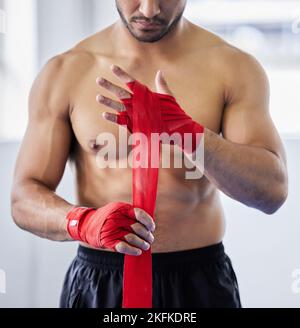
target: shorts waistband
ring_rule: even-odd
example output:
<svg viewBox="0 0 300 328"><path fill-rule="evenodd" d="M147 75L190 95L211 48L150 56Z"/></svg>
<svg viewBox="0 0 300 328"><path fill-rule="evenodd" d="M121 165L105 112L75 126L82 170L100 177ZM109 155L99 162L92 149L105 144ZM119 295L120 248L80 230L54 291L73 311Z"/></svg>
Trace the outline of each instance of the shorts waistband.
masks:
<svg viewBox="0 0 300 328"><path fill-rule="evenodd" d="M225 256L224 246L222 242L214 245L199 248L180 251L152 253L152 266L154 270L163 268L164 269L190 265L194 263L198 264L205 263L216 260L218 258ZM123 269L125 255L120 253L87 248L80 245L77 252L77 259L86 263L86 264L98 267L109 267L117 269Z"/></svg>

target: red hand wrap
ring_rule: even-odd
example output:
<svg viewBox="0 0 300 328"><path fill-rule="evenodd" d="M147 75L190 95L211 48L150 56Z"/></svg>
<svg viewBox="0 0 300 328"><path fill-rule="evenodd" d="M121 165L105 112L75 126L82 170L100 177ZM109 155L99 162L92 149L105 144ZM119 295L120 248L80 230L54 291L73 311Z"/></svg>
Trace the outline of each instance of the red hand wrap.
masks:
<svg viewBox="0 0 300 328"><path fill-rule="evenodd" d="M74 240L82 241L96 248L105 248L115 250L115 245L122 241L127 241L124 237L126 235L133 232L131 225L137 222L135 218L133 207L129 204L119 202L117 203L111 203L96 210L92 208L75 208L68 213L67 217L68 223L67 227L70 235Z"/></svg>
<svg viewBox="0 0 300 328"><path fill-rule="evenodd" d="M165 132L170 136L175 133L178 133L181 138L179 143L175 142L187 153L191 153L195 151L199 144L201 139L201 136L204 132L204 127L200 124L196 122L189 116L185 112L179 105L174 97L169 95L153 92L143 85L136 81L127 84L130 89L134 92L134 97L139 99L139 110L143 111L143 106L145 111L143 115L144 119L144 125L148 123L148 112L153 110L158 111L157 116L158 121L157 123L160 127L159 133ZM133 133L133 109L134 103L133 98L129 99L123 99L123 102L126 108L126 111L119 114L117 122L121 125L126 125L129 131ZM188 139L184 143L185 134L190 134L190 140ZM150 103L146 103L149 99L150 97L151 99Z"/></svg>

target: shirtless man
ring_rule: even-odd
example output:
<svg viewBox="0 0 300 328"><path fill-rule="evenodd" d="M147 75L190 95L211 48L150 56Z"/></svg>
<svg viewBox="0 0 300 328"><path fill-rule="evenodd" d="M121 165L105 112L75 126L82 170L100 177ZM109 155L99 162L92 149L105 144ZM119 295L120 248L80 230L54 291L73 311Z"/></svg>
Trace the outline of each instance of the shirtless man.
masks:
<svg viewBox="0 0 300 328"><path fill-rule="evenodd" d="M60 307L120 307L122 299L122 275L124 254L139 256L141 250L148 250L151 243L153 256L153 307L241 307L238 284L229 258L225 252L222 242L225 230L224 215L220 201L219 190L240 202L268 214L276 212L286 200L288 188L285 151L269 113L269 93L267 77L259 63L251 56L230 45L216 35L189 22L183 15L187 0L116 0L121 19L107 28L84 40L70 50L51 59L42 70L32 87L29 104L29 121L16 166L12 195L12 214L17 226L41 237L56 241L68 241L76 239L80 241L78 253L66 275L60 302ZM205 156L204 177L192 181L185 179L185 168L160 168L155 221L140 209L133 209L132 233L124 235L124 240L111 247L96 248L92 240L99 240L101 232L97 228L101 221L101 215L94 214L81 224L86 232L76 238L69 233L67 216L77 206L99 209L111 204L118 216L123 215L116 202L131 203L132 168L99 169L95 159L100 147L96 137L103 132L113 133L118 141L119 126L115 124L116 106L122 105L115 86L125 95L130 77L147 86L150 90L167 94L171 91L186 113L205 128L204 148ZM74 167L77 185L77 205L70 204L55 193L69 157ZM105 78L104 83L95 83L97 77ZM117 100L119 104L109 103L107 99ZM125 70L112 69L113 64ZM165 79L158 73L159 69L163 71ZM98 98L100 94L106 97L104 101Z"/></svg>

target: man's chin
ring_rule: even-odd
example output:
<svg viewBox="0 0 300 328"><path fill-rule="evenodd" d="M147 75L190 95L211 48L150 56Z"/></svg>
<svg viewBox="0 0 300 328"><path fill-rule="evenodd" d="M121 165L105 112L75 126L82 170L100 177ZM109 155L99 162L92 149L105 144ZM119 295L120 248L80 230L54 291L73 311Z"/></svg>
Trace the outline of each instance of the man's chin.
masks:
<svg viewBox="0 0 300 328"><path fill-rule="evenodd" d="M146 42L151 43L159 41L163 38L164 34L160 31L161 32L156 31L146 30L140 31L142 30L130 30L131 34L133 35L135 39L141 42Z"/></svg>

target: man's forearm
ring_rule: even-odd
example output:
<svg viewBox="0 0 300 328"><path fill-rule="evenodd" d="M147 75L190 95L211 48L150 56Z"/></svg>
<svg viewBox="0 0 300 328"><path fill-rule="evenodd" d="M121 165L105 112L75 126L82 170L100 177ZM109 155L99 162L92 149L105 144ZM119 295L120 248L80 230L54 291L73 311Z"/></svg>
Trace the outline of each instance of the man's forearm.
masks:
<svg viewBox="0 0 300 328"><path fill-rule="evenodd" d="M33 181L29 181L15 188L12 193L12 215L16 223L19 227L32 233L40 237L56 241L69 241L71 239L67 231L67 224L66 215L74 206L68 203L57 195L52 191L41 183Z"/></svg>
<svg viewBox="0 0 300 328"><path fill-rule="evenodd" d="M285 166L282 160L276 155L268 150L253 146L243 145L231 142L223 138L210 130L206 129L204 140L204 175L221 190L230 197L247 205L261 210L266 213L270 214L276 211L282 204L286 198L287 190L287 178Z"/></svg>

